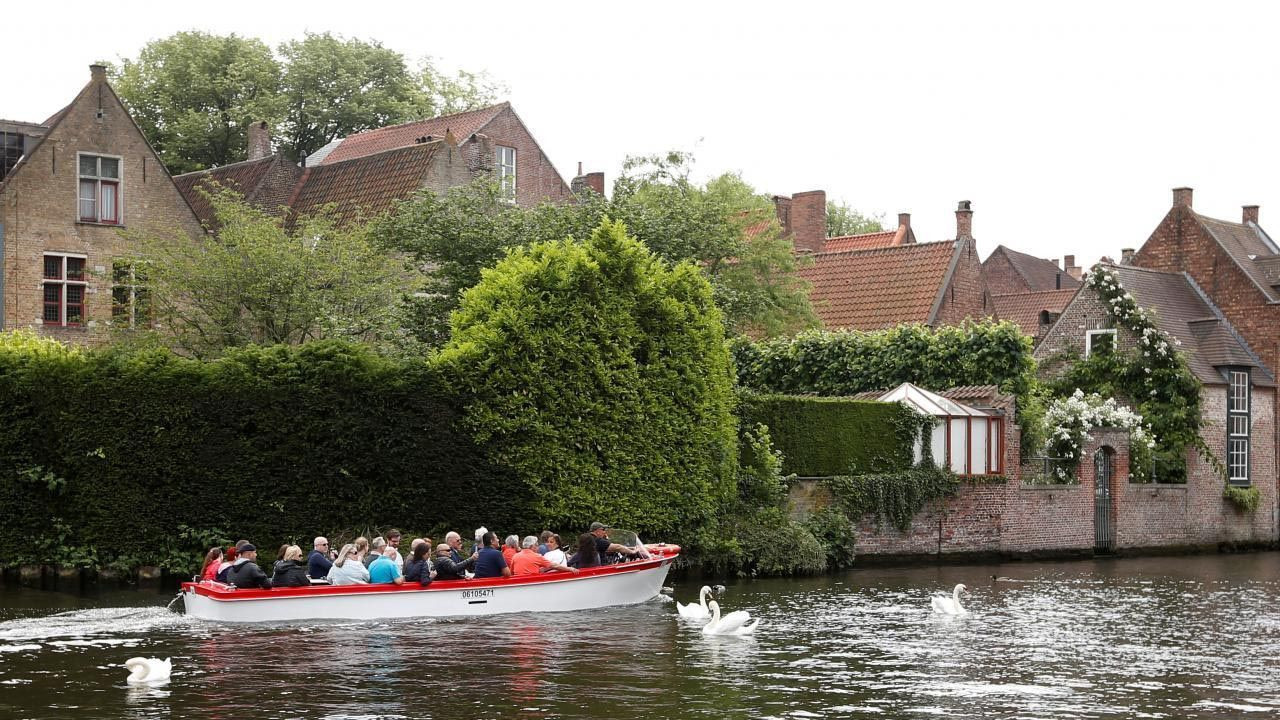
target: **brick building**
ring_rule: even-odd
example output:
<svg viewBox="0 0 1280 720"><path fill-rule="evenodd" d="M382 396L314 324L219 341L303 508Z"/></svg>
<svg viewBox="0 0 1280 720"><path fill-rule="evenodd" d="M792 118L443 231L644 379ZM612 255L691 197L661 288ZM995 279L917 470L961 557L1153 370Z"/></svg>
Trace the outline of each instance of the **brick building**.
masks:
<svg viewBox="0 0 1280 720"><path fill-rule="evenodd" d="M1018 252L1001 245L982 263L983 279L990 293L995 317L1013 322L1026 334L1038 340L1061 313L1081 283L1082 268L1075 264L1073 255L1066 255L1061 268L1053 261Z"/></svg>
<svg viewBox="0 0 1280 720"><path fill-rule="evenodd" d="M103 340L112 324L127 326L146 321L146 311L135 270L117 260L130 250L121 230L163 233L178 230L197 238L203 233L193 211L107 81L105 66L91 65L89 82L70 103L43 123L0 122L0 268L0 328L31 328L65 341L81 344Z"/></svg>

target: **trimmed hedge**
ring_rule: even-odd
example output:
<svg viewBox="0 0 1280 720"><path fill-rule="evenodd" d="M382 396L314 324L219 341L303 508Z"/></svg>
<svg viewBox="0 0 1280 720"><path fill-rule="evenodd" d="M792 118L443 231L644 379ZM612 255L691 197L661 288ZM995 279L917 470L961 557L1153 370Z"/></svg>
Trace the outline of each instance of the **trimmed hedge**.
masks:
<svg viewBox="0 0 1280 720"><path fill-rule="evenodd" d="M919 432L921 416L901 404L813 396L759 395L742 392L739 402L739 414L745 426L766 425L775 448L783 457L783 473L804 476L831 476L892 471L912 467L914 441Z"/></svg>
<svg viewBox="0 0 1280 720"><path fill-rule="evenodd" d="M213 543L244 536L269 552L286 539L304 545L316 534L366 527L436 530L451 522L461 529L485 525L513 530L538 528L528 490L511 472L483 462L481 449L454 427L462 403L424 361L387 361L358 346L335 342L238 350L215 362L197 362L162 351L92 353L79 351L23 333L0 335L0 503L0 565L41 562L127 569L151 563L190 572L197 552Z"/></svg>

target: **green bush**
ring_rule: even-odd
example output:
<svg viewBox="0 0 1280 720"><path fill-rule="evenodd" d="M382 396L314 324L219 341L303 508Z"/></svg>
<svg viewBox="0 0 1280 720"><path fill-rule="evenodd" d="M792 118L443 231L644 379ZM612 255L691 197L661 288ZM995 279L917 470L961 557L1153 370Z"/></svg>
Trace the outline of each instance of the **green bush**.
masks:
<svg viewBox="0 0 1280 720"><path fill-rule="evenodd" d="M854 523L840 507L833 505L821 509L810 516L804 524L825 551L827 568L835 570L853 566L856 555L856 541L857 529Z"/></svg>
<svg viewBox="0 0 1280 720"><path fill-rule="evenodd" d="M1257 510L1261 502L1261 497L1259 489L1255 486L1245 487L1239 487L1228 485L1224 487L1223 497L1235 505L1237 509L1243 512L1253 512Z"/></svg>

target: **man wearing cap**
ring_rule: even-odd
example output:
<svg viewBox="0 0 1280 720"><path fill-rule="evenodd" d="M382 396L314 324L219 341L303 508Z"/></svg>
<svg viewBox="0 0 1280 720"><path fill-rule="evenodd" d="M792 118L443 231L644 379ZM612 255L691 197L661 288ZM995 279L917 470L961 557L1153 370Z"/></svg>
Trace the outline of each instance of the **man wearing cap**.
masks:
<svg viewBox="0 0 1280 720"><path fill-rule="evenodd" d="M272 586L271 581L256 563L256 547L250 543L244 543L241 547L234 565L227 570L227 583L233 584L238 588L250 589L255 588L270 589Z"/></svg>
<svg viewBox="0 0 1280 720"><path fill-rule="evenodd" d="M610 553L619 553L629 556L634 556L638 554L638 549L611 542L606 535L610 527L597 521L590 524L590 532L595 538L596 548L602 564L610 562L608 558Z"/></svg>

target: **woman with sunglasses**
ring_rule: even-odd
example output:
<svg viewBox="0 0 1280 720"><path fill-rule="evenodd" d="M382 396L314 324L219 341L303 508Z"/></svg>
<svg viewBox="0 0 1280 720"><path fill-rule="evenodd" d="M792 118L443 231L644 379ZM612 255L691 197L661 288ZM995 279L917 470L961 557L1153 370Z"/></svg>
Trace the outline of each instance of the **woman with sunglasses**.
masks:
<svg viewBox="0 0 1280 720"><path fill-rule="evenodd" d="M341 585L368 584L370 577L369 572L360 559L355 544L349 543L344 545L326 576L331 585Z"/></svg>

